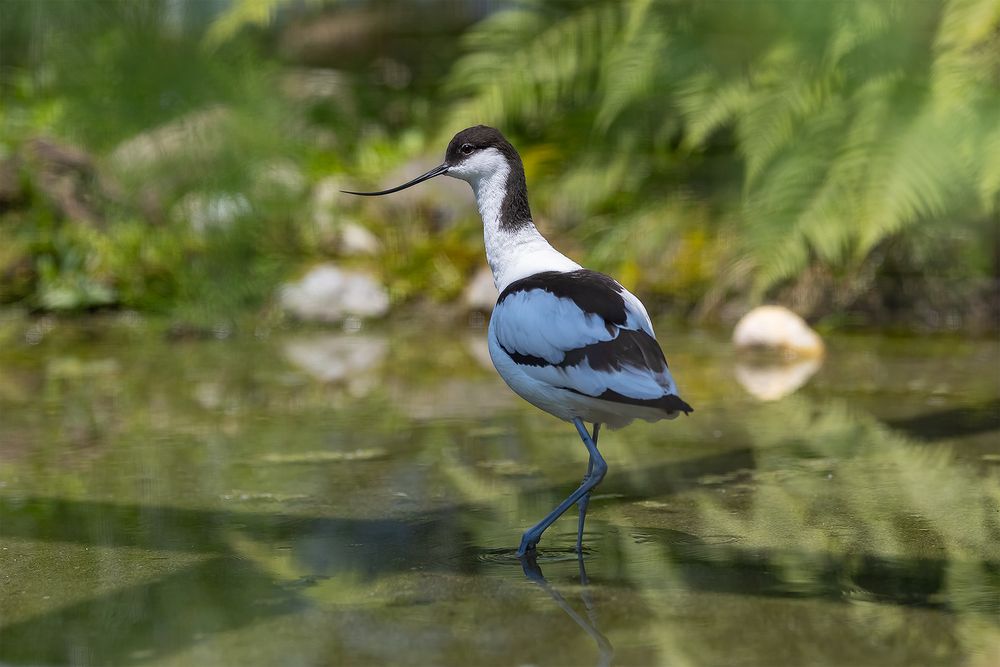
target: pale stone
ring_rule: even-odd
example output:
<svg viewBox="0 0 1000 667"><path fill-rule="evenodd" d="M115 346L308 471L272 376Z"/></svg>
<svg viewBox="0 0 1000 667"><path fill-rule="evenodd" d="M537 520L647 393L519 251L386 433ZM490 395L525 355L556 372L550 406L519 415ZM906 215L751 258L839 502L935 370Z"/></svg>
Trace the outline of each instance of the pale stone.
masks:
<svg viewBox="0 0 1000 667"><path fill-rule="evenodd" d="M389 297L386 289L367 274L344 270L330 264L323 264L313 268L298 282L287 284L281 289L280 298L282 307L293 316L306 321L339 322L353 317L366 318L385 316L389 308Z"/></svg>
<svg viewBox="0 0 1000 667"><path fill-rule="evenodd" d="M259 194L265 196L272 194L298 196L304 192L308 184L306 177L300 168L290 160L275 160L257 166L254 170L254 177L256 188Z"/></svg>
<svg viewBox="0 0 1000 667"><path fill-rule="evenodd" d="M225 125L231 118L231 113L224 107L215 106L187 114L151 130L144 132L121 143L112 151L110 157L115 166L124 170L133 170L147 168L162 160L184 155L208 158L215 155L222 145L221 139Z"/></svg>
<svg viewBox="0 0 1000 667"><path fill-rule="evenodd" d="M322 68L290 67L284 70L280 81L282 90L285 95L297 101L313 101L327 99L338 99L343 101L349 98L351 94L351 79L339 70Z"/></svg>
<svg viewBox="0 0 1000 667"><path fill-rule="evenodd" d="M462 299L463 303L468 310L491 312L499 295L494 283L493 275L489 267L484 265L476 273L463 292Z"/></svg>
<svg viewBox="0 0 1000 667"><path fill-rule="evenodd" d="M175 221L186 222L195 232L204 233L212 229L228 229L237 219L249 215L252 210L250 202L243 194L191 192L183 197L171 210L171 216Z"/></svg>
<svg viewBox="0 0 1000 667"><path fill-rule="evenodd" d="M379 252L380 244L378 238L366 228L356 223L348 222L343 224L339 236L339 250L342 255L349 256L365 255L370 256L375 255Z"/></svg>
<svg viewBox="0 0 1000 667"><path fill-rule="evenodd" d="M335 209L342 216L342 207L336 204L339 193L340 183L335 177L326 177L316 182L312 189L310 207L316 246L325 252L336 252L339 244L338 231L334 214Z"/></svg>
<svg viewBox="0 0 1000 667"><path fill-rule="evenodd" d="M341 183L336 177L328 176L317 181L312 190L312 203L315 209L329 210L336 204L339 198L344 194L340 192L341 187Z"/></svg>
<svg viewBox="0 0 1000 667"><path fill-rule="evenodd" d="M344 185L334 177L327 177L318 181L313 188L311 200L312 219L321 245L346 256L369 255L376 255L380 248L380 242L374 234L345 215L341 203L350 195L345 195L339 191Z"/></svg>
<svg viewBox="0 0 1000 667"><path fill-rule="evenodd" d="M824 344L819 336L802 318L785 307L772 305L756 307L741 318L734 329L733 342L737 348L764 348L776 350L795 356L821 356L824 351Z"/></svg>

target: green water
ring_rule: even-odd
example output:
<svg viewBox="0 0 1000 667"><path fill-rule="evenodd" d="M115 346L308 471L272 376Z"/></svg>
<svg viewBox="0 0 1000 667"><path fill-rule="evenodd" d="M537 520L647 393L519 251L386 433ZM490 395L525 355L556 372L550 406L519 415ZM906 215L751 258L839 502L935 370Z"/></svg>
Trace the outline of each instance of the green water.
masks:
<svg viewBox="0 0 1000 667"><path fill-rule="evenodd" d="M774 372L741 365L722 336L706 333L660 334L685 397L697 410L691 417L601 434L610 472L590 506L583 576L573 552L576 522L572 512L547 531L535 570L512 557L521 533L572 490L585 472L586 454L572 428L515 399L487 365L482 330L368 330L358 333L246 331L222 340L171 340L138 321L126 318L109 331L98 325L9 324L0 353L0 662L10 665L591 665L1000 665L1000 349L995 341L833 338L822 368ZM743 387L773 396L789 377L805 386L779 400L760 401Z"/></svg>

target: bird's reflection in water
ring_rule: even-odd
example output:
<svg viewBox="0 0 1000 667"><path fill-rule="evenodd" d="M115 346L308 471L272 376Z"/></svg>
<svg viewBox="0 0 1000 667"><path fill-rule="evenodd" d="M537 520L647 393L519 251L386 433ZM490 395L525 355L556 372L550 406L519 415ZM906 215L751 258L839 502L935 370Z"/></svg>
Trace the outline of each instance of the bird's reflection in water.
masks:
<svg viewBox="0 0 1000 667"><path fill-rule="evenodd" d="M579 613L566 599L563 595L546 580L533 554L522 556L520 560L525 576L547 593L566 614L585 632L593 639L597 646L599 653L597 665L603 667L610 666L614 655L614 648L607 638L598 630L596 613L589 589L589 580L587 576L583 555L577 554L581 586L580 597L586 610L586 618Z"/></svg>

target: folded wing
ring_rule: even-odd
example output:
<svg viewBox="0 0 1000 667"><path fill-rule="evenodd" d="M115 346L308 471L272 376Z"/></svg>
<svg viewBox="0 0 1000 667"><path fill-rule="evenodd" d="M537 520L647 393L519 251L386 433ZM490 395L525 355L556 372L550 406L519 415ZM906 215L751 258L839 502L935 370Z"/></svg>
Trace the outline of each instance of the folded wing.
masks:
<svg viewBox="0 0 1000 667"><path fill-rule="evenodd" d="M570 272L544 272L514 282L501 293L493 314L492 328L499 344L524 373L551 386L602 400L661 408L668 412L692 411L676 394L676 387L643 305L616 281L600 273L582 269Z"/></svg>

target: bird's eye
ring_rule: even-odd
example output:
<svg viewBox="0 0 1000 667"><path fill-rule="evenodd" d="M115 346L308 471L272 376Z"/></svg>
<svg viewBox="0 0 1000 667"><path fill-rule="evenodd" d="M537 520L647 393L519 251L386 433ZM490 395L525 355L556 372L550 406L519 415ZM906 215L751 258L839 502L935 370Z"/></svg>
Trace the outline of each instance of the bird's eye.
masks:
<svg viewBox="0 0 1000 667"><path fill-rule="evenodd" d="M472 144L466 143L460 147L461 152L465 155L469 155L473 152L474 148Z"/></svg>

